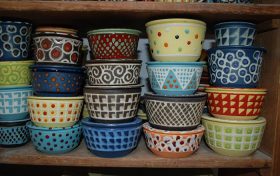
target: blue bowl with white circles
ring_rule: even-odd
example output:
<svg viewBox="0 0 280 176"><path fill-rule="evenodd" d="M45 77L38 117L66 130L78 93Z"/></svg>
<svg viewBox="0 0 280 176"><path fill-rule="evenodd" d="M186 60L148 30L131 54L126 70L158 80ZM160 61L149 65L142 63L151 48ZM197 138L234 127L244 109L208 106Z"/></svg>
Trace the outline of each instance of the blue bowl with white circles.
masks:
<svg viewBox="0 0 280 176"><path fill-rule="evenodd" d="M139 118L135 118L132 122L108 124L109 123L97 123L93 122L90 118L86 118L82 120L83 133L87 147L94 155L101 157L109 158L122 157L128 154L134 150L137 146L141 135L142 125L142 120Z"/></svg>
<svg viewBox="0 0 280 176"><path fill-rule="evenodd" d="M208 50L208 59L210 79L210 84L213 86L222 87L245 88L253 88L257 87L261 70L262 62L262 57L265 50L264 48L254 47L228 46L226 47L219 47Z"/></svg>
<svg viewBox="0 0 280 176"><path fill-rule="evenodd" d="M62 128L51 128L39 127L35 126L32 122L27 122L27 126L29 130L32 142L34 146L38 151L49 154L60 154L69 152L76 148L79 145L82 131L80 123L75 124L74 126Z"/></svg>
<svg viewBox="0 0 280 176"><path fill-rule="evenodd" d="M29 49L31 38L31 32L32 26L30 23L17 21L0 21L0 61L14 61L27 59L29 51Z"/></svg>
<svg viewBox="0 0 280 176"><path fill-rule="evenodd" d="M26 119L28 115L27 97L32 95L33 91L32 86L0 86L0 122L3 121L14 121L19 120Z"/></svg>

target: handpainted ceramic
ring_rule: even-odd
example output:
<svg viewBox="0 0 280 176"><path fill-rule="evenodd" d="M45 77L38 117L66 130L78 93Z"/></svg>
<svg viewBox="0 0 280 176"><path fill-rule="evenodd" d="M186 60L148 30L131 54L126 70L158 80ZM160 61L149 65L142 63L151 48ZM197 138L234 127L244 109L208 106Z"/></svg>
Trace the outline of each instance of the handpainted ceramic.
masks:
<svg viewBox="0 0 280 176"><path fill-rule="evenodd" d="M91 152L97 156L102 157L111 158L118 157L122 157L128 154L134 150L137 146L141 135L142 123L141 119L135 118L132 122L116 124L96 123L92 122L93 119L87 118L82 120L83 133L87 147Z"/></svg>
<svg viewBox="0 0 280 176"><path fill-rule="evenodd" d="M196 129L189 131L169 131L161 130L151 127L148 122L147 122L143 124L143 129L147 146L155 155L166 158L181 158L186 157L192 154L198 150L200 145L201 140L204 132L204 127L200 125Z"/></svg>
<svg viewBox="0 0 280 176"><path fill-rule="evenodd" d="M231 3L242 4L253 3L253 0L213 0L213 2L220 3Z"/></svg>
<svg viewBox="0 0 280 176"><path fill-rule="evenodd" d="M84 69L80 68L81 67L67 66L61 66L39 65L35 65L31 67L31 69L33 73L33 80L32 85L34 90L34 94L38 96L62 97L68 96L67 97L83 95L82 94L84 83Z"/></svg>
<svg viewBox="0 0 280 176"><path fill-rule="evenodd" d="M83 96L73 97L45 97L32 96L28 97L28 108L32 122L37 126L42 127L66 127L73 126L79 119L82 110L84 98Z"/></svg>
<svg viewBox="0 0 280 176"><path fill-rule="evenodd" d="M265 51L263 48L251 47L232 46L223 47L213 48L208 51L208 58L210 78L210 82L213 86L222 87L247 88L255 88L259 80L262 62L262 56Z"/></svg>
<svg viewBox="0 0 280 176"><path fill-rule="evenodd" d="M17 21L0 21L0 61L10 61L23 60L27 58L28 56L29 49L30 43L30 37L32 26L30 23Z"/></svg>
<svg viewBox="0 0 280 176"><path fill-rule="evenodd" d="M231 120L249 120L256 119L260 114L261 109L263 104L267 89L251 89L229 88L207 87L206 91L208 94L208 107L209 111L214 117Z"/></svg>
<svg viewBox="0 0 280 176"><path fill-rule="evenodd" d="M26 119L28 115L27 98L27 97L32 95L33 93L32 86L0 86L0 121L12 121Z"/></svg>
<svg viewBox="0 0 280 176"><path fill-rule="evenodd" d="M255 37L256 29L256 25L252 23L239 21L232 21L230 22L226 22L220 23L215 25L215 32L216 42L217 46L252 46Z"/></svg>
<svg viewBox="0 0 280 176"><path fill-rule="evenodd" d="M63 128L49 128L39 127L35 126L32 122L30 122L26 124L29 129L30 134L32 142L36 150L37 150L44 153L51 154L60 154L69 152L76 148L79 144L81 136L82 130L80 123L75 124L74 126Z"/></svg>
<svg viewBox="0 0 280 176"><path fill-rule="evenodd" d="M130 86L85 86L84 92L85 100L91 118L93 118L96 122L109 123L119 123L133 120L137 113L139 103L141 94L141 89L142 85L132 85Z"/></svg>
<svg viewBox="0 0 280 176"><path fill-rule="evenodd" d="M15 86L30 85L31 81L31 73L28 67L34 64L34 61L19 61L21 62L15 61L3 61L5 62L0 62L0 86Z"/></svg>
<svg viewBox="0 0 280 176"><path fill-rule="evenodd" d="M177 97L163 96L147 93L144 95L146 111L150 125L158 129L169 130L191 130L196 128L200 123L201 117L206 100L207 94L198 92L200 93L188 96Z"/></svg>
<svg viewBox="0 0 280 176"><path fill-rule="evenodd" d="M205 136L206 142L211 149L218 153L222 155L231 156L247 156L253 153L259 148L262 138L266 123L266 120L262 117L257 118L259 119L247 121L242 121L226 120L214 118L207 115L203 115L202 119L202 123L205 128Z"/></svg>
<svg viewBox="0 0 280 176"><path fill-rule="evenodd" d="M94 60L86 64L88 79L89 77L89 84L95 86L108 86L110 85L114 86L119 85L132 85L139 84L140 79L140 75L141 65L142 61L138 60L109 60L101 59L99 60Z"/></svg>
<svg viewBox="0 0 280 176"><path fill-rule="evenodd" d="M204 62L147 62L147 69L150 83L152 90L156 93L161 95L174 96L180 96L193 94L197 89L199 85L200 80L203 68L203 65L207 64Z"/></svg>
<svg viewBox="0 0 280 176"><path fill-rule="evenodd" d="M187 19L165 19L161 20L157 20L146 23L146 29L148 36L150 48L151 53L153 58L158 61L173 62L189 62L196 61L200 58L202 47L203 42L205 37L206 29L206 24L202 21Z"/></svg>
<svg viewBox="0 0 280 176"><path fill-rule="evenodd" d="M124 29L111 28L107 29L101 29L89 31L87 34L88 35L88 39L94 59L136 59L137 57L137 48L139 39L140 31L132 29Z"/></svg>
<svg viewBox="0 0 280 176"><path fill-rule="evenodd" d="M6 121L1 121L0 124L0 146L5 147L15 147L23 145L27 143L30 139L30 138L27 126L26 128L26 123L30 120L28 119L20 119L22 120Z"/></svg>

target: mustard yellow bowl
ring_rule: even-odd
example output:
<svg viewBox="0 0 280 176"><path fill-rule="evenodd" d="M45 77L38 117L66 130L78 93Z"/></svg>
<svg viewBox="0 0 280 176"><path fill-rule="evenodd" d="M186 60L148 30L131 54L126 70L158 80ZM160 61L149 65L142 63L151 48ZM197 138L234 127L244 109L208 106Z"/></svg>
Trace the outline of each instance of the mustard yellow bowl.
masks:
<svg viewBox="0 0 280 176"><path fill-rule="evenodd" d="M203 21L188 19L164 19L162 20L157 20L146 23L146 31L148 35L149 42L150 48L151 53L154 59L158 61L171 62L190 62L197 61L200 57L202 49L202 45L205 37L206 29L206 25Z"/></svg>

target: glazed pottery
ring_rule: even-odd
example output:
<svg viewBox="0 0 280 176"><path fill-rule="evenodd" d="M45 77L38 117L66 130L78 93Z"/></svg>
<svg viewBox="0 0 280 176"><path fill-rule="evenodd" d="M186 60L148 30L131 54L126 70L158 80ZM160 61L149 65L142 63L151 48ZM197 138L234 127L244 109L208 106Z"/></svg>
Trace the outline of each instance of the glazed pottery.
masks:
<svg viewBox="0 0 280 176"><path fill-rule="evenodd" d="M215 34L217 46L252 46L255 37L256 29L256 25L252 23L239 21L233 21L229 22L225 22L221 23L215 25Z"/></svg>
<svg viewBox="0 0 280 176"><path fill-rule="evenodd" d="M130 86L85 86L84 92L85 100L91 118L93 118L95 122L110 123L119 123L133 120L133 119L137 114L138 107L140 99L141 93L141 89L142 85L132 85Z"/></svg>
<svg viewBox="0 0 280 176"><path fill-rule="evenodd" d="M28 115L27 98L27 97L32 95L33 93L32 86L0 86L0 121L12 121L26 119Z"/></svg>
<svg viewBox="0 0 280 176"><path fill-rule="evenodd" d="M150 83L152 90L156 93L161 95L174 96L180 96L193 94L197 89L199 85L200 80L203 68L203 65L207 64L204 62L147 62L147 69Z"/></svg>
<svg viewBox="0 0 280 176"><path fill-rule="evenodd" d="M171 130L191 130L196 128L200 123L201 117L206 100L206 93L199 92L193 95L178 97L162 96L154 94L147 93L144 97L145 99L145 103L146 111L150 125L158 129Z"/></svg>
<svg viewBox="0 0 280 176"><path fill-rule="evenodd" d="M205 139L208 146L216 152L222 155L231 156L247 156L253 153L259 148L262 138L266 123L266 120L262 117L257 118L259 119L247 121L242 121L226 120L214 118L207 115L203 115L202 119L202 123L205 128Z"/></svg>
<svg viewBox="0 0 280 176"><path fill-rule="evenodd" d="M45 97L31 96L29 97L28 98L28 107L31 119L34 124L35 125L41 127L66 127L73 126L79 119L82 110L84 98L83 96L75 97Z"/></svg>
<svg viewBox="0 0 280 176"><path fill-rule="evenodd" d="M137 48L139 39L140 31L132 29L124 29L110 28L108 29L101 29L89 31L87 34L89 43L94 59L136 59L137 57Z"/></svg>
<svg viewBox="0 0 280 176"><path fill-rule="evenodd" d="M88 79L89 77L89 84L95 86L105 86L114 85L112 86L121 85L132 85L139 84L140 78L139 80L140 75L141 65L142 61L138 60L109 60L102 59L98 60L94 60L86 64Z"/></svg>
<svg viewBox="0 0 280 176"><path fill-rule="evenodd" d="M32 25L30 23L17 21L0 21L0 61L10 61L23 60L27 58L28 56L29 49L30 43L30 37Z"/></svg>
<svg viewBox="0 0 280 176"><path fill-rule="evenodd" d="M5 62L0 62L0 86L15 86L30 85L31 81L31 74L29 68L33 63L34 65L34 61L19 61L21 62L15 61L3 61Z"/></svg>
<svg viewBox="0 0 280 176"><path fill-rule="evenodd" d="M263 48L251 47L232 46L223 47L213 48L208 51L208 58L210 78L210 82L213 86L222 87L247 88L255 88L259 80L262 62L262 56L265 50Z"/></svg>
<svg viewBox="0 0 280 176"><path fill-rule="evenodd" d="M117 157L121 157L126 155L133 151L137 146L141 135L142 123L141 119L135 118L132 122L116 124L96 123L92 122L93 119L87 118L82 120L83 135L84 135L87 148L95 155L101 157L112 158Z"/></svg>
<svg viewBox="0 0 280 176"><path fill-rule="evenodd" d="M228 88L208 87L205 91L208 93L208 107L209 111L214 117L219 118L233 120L249 120L256 119L260 114L261 109L263 104L267 89L250 89Z"/></svg>
<svg viewBox="0 0 280 176"><path fill-rule="evenodd" d="M26 126L26 123L30 120L28 119L20 119L22 120L5 121L1 121L0 124L0 146L3 147L15 147L23 145L27 143L30 139L28 130Z"/></svg>
<svg viewBox="0 0 280 176"><path fill-rule="evenodd" d="M220 3L231 3L242 4L253 3L253 0L213 0L213 2Z"/></svg>
<svg viewBox="0 0 280 176"><path fill-rule="evenodd" d="M199 125L196 129L189 131L169 131L161 130L151 127L148 122L147 122L143 124L143 129L147 146L155 155L166 158L181 158L186 157L192 154L198 150L200 145L201 139L205 130L203 126Z"/></svg>
<svg viewBox="0 0 280 176"><path fill-rule="evenodd" d="M61 66L39 65L35 65L31 67L31 69L33 73L33 81L32 83L34 91L34 94L38 96L46 96L63 97L67 96L68 97L81 95L82 93L83 88L84 84L84 69L78 67L70 66Z"/></svg>
<svg viewBox="0 0 280 176"><path fill-rule="evenodd" d="M153 58L158 61L172 62L189 62L196 61L200 58L202 47L203 42L205 37L206 29L206 24L202 21L187 19L165 19L161 20L157 20L146 23L146 29L148 36L150 48L151 53Z"/></svg>
<svg viewBox="0 0 280 176"><path fill-rule="evenodd" d="M26 125L29 129L30 134L32 142L36 150L37 150L44 153L51 154L60 154L69 152L76 148L79 144L82 130L81 127L80 123L75 124L74 126L63 128L49 128L39 127L35 126L32 122L30 122Z"/></svg>

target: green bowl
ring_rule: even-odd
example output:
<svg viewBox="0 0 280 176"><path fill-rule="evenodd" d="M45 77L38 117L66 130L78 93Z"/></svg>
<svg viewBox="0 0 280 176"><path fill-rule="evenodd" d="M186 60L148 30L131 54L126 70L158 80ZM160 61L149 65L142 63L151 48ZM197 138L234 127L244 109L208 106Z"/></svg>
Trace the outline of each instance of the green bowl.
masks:
<svg viewBox="0 0 280 176"><path fill-rule="evenodd" d="M222 155L239 157L242 156L247 156L253 153L259 148L262 138L266 123L266 118L260 117L255 120L241 121L229 120L225 120L212 117L203 114L202 119L202 123L205 128L205 138L206 142L211 149L218 153Z"/></svg>

